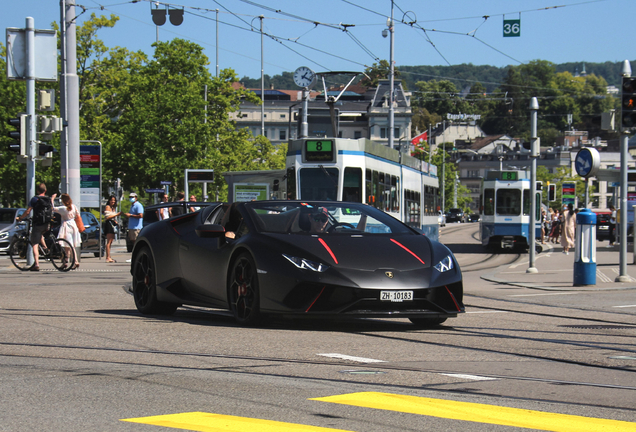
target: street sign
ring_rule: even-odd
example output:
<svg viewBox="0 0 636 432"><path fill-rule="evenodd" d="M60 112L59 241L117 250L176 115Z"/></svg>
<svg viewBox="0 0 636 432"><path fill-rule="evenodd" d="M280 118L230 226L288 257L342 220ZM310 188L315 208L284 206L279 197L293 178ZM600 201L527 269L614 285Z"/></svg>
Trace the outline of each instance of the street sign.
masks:
<svg viewBox="0 0 636 432"><path fill-rule="evenodd" d="M520 19L514 20L505 20L504 18L503 25L503 37L520 37Z"/></svg>
<svg viewBox="0 0 636 432"><path fill-rule="evenodd" d="M149 189L145 189L145 192L148 193L165 193L165 190L163 189L156 188L153 188Z"/></svg>
<svg viewBox="0 0 636 432"><path fill-rule="evenodd" d="M593 148L583 148L578 151L575 160L575 168L577 173L582 177L586 178L595 176L598 171L600 167L600 156L597 150Z"/></svg>
<svg viewBox="0 0 636 432"><path fill-rule="evenodd" d="M101 165L101 145L80 145L80 189L81 203L82 207L87 207L100 208Z"/></svg>
<svg viewBox="0 0 636 432"><path fill-rule="evenodd" d="M575 205L576 193L576 183L573 182L569 183L562 183L562 205L565 206L569 204Z"/></svg>
<svg viewBox="0 0 636 432"><path fill-rule="evenodd" d="M172 185L172 182L170 181L160 181L160 185L164 186L165 185Z"/></svg>

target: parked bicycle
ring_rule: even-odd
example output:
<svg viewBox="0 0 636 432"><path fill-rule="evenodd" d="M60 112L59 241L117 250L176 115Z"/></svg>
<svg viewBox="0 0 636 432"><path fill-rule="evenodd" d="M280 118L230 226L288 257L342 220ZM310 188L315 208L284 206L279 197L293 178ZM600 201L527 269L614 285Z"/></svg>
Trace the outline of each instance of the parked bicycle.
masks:
<svg viewBox="0 0 636 432"><path fill-rule="evenodd" d="M50 262L58 271L67 271L71 270L75 261L75 251L73 246L66 239L58 238L57 239L50 229L43 236L46 246L46 250L41 243L38 244L40 265L45 262ZM35 263L33 256L32 247L29 240L31 231L31 220L27 217L27 228L10 247L9 252L10 258L15 267L22 271L26 271L31 270Z"/></svg>

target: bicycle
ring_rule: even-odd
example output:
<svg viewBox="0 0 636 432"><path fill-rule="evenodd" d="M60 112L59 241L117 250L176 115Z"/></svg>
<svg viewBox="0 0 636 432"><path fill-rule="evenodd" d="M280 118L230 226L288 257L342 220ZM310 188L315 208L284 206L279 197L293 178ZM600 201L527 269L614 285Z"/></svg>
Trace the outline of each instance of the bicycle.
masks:
<svg viewBox="0 0 636 432"><path fill-rule="evenodd" d="M75 249L66 239L58 238L57 239L50 229L43 236L45 240L46 249L43 248L41 242L37 245L39 249L39 259L40 263L48 261L59 271L68 271L72 269L75 261ZM15 267L22 271L29 271L35 266L29 238L31 230L30 218L27 218L27 228L10 246L9 253L11 261Z"/></svg>

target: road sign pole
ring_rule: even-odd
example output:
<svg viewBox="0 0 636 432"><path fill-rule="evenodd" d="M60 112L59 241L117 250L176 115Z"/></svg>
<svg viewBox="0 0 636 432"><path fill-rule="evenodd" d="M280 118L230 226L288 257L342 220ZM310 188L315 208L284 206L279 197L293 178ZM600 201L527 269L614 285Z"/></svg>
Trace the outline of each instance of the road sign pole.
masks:
<svg viewBox="0 0 636 432"><path fill-rule="evenodd" d="M35 34L34 19L31 17L26 17L26 63L27 67L26 72L26 106L27 118L26 167L27 171L26 186L26 201L28 204L30 200L35 194L35 158L37 154L37 147L35 143L36 133L35 110Z"/></svg>
<svg viewBox="0 0 636 432"><path fill-rule="evenodd" d="M539 144L537 136L537 115L539 107L537 98L533 97L530 102L531 122L531 168L530 191L531 202L529 231L529 266L525 273L539 273L535 265L535 242L536 236L535 229L536 207L537 209L536 196L536 175L537 159L539 152Z"/></svg>

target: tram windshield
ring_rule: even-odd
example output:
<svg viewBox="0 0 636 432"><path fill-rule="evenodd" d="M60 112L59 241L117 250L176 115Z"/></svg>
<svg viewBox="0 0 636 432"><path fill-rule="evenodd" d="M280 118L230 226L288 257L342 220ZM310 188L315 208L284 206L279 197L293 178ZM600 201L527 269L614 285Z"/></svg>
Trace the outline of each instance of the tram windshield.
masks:
<svg viewBox="0 0 636 432"><path fill-rule="evenodd" d="M521 190L517 189L497 189L496 206L496 214L501 215L509 215L507 216L520 215L521 213Z"/></svg>
<svg viewBox="0 0 636 432"><path fill-rule="evenodd" d="M329 168L319 167L317 168L303 168L299 170L300 186L300 197L304 200L326 200L337 201L338 181L339 172L337 168Z"/></svg>

